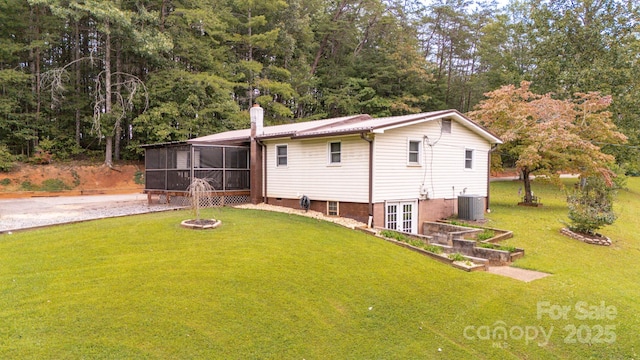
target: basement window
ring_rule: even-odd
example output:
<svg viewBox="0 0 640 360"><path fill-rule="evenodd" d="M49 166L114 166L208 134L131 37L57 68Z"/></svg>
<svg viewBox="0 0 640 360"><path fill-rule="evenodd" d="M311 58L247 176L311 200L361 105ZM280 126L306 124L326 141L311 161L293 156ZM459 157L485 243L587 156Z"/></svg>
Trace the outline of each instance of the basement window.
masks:
<svg viewBox="0 0 640 360"><path fill-rule="evenodd" d="M339 202L335 201L328 201L327 204L327 215L332 216L339 216Z"/></svg>

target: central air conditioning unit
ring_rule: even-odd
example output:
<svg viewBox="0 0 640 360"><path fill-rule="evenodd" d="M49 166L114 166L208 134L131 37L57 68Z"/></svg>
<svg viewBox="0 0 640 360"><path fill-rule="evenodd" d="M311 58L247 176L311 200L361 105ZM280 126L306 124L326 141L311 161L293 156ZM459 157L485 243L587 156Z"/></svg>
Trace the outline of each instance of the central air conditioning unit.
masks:
<svg viewBox="0 0 640 360"><path fill-rule="evenodd" d="M458 196L458 218L462 220L471 220L469 221L484 220L484 197L477 195L463 194Z"/></svg>

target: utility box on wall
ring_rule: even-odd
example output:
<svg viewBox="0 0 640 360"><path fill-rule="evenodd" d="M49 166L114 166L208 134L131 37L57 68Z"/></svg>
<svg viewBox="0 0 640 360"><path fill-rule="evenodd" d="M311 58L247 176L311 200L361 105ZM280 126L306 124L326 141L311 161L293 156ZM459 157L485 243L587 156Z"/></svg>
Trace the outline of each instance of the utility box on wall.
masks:
<svg viewBox="0 0 640 360"><path fill-rule="evenodd" d="M484 220L484 200L482 196L476 195L468 195L458 195L458 218L462 220L469 220L473 221L478 220Z"/></svg>

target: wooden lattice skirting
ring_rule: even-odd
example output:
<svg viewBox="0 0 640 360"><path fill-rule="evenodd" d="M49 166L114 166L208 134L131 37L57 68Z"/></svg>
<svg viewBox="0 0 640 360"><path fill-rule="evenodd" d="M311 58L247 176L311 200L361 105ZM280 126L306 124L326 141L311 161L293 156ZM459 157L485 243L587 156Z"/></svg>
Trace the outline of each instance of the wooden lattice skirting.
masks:
<svg viewBox="0 0 640 360"><path fill-rule="evenodd" d="M200 207L210 207L231 206L250 203L250 195L241 193L217 193L210 196L202 197L200 200ZM191 199L183 192L160 192L147 191L148 199L148 204L154 203L154 197L157 196L157 203L162 204L170 204L176 206L190 206Z"/></svg>

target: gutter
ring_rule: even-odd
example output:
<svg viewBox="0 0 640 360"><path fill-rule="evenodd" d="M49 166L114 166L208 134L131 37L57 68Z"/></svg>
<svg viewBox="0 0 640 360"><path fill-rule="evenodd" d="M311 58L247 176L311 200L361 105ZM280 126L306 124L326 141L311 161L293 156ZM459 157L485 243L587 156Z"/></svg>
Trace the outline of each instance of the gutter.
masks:
<svg viewBox="0 0 640 360"><path fill-rule="evenodd" d="M350 135L364 134L363 131L371 132L372 128L366 128L362 127L358 129L350 129L338 131L312 132L307 133L306 131L299 135L298 134L294 134L289 137L292 139L298 139L315 138L332 137Z"/></svg>
<svg viewBox="0 0 640 360"><path fill-rule="evenodd" d="M369 162L368 185L368 201L369 219L368 223L369 227L372 227L373 223L373 163L373 133L365 133L363 132L359 134L361 138L369 143ZM372 135L370 139L368 134Z"/></svg>

